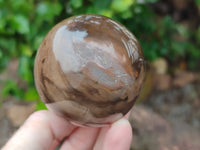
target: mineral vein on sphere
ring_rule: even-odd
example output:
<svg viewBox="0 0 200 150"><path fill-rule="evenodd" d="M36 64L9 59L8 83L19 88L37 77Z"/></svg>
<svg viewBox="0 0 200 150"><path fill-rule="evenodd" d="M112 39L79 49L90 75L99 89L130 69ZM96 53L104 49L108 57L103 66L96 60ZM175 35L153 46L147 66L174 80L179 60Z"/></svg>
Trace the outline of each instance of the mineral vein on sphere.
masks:
<svg viewBox="0 0 200 150"><path fill-rule="evenodd" d="M76 124L88 126L100 126L114 122L124 116L133 106L140 92L143 83L144 75L144 60L141 46L135 36L121 24L113 20L103 16L97 15L79 15L62 21L52 28L46 36L40 46L35 61L35 66L34 70L36 87L42 100L50 110L67 119Z"/></svg>

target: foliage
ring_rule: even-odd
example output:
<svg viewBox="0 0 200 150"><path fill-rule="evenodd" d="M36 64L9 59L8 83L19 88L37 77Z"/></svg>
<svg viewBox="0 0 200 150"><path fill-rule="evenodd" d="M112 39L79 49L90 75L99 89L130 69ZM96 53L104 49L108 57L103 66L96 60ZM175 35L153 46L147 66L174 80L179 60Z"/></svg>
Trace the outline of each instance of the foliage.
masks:
<svg viewBox="0 0 200 150"><path fill-rule="evenodd" d="M3 98L4 98L9 94L14 95L19 98L21 98L21 97L23 93L21 89L19 89L15 81L11 80L7 80L5 83L5 85L2 91L1 92Z"/></svg>
<svg viewBox="0 0 200 150"><path fill-rule="evenodd" d="M197 32L191 31L180 24L175 23L169 15L161 18L154 12L152 10L149 4L157 2L158 0L113 0L71 0L67 1L61 0L51 0L53 1L43 0L39 1L35 0L0 0L0 70L4 69L11 58L19 58L18 74L20 75L21 79L26 81L27 85L26 90L18 86L14 81L10 80L6 82L2 93L4 97L9 94L13 95L25 100L38 100L39 98L34 87L33 72L34 58L38 47L44 37L53 26L60 21L72 15L85 14L101 14L112 18L122 23L134 33L138 38L142 45L144 53L146 59L151 61L159 57L164 57L171 63L175 63L178 61L185 60L188 62L190 69L194 69L198 67L197 65L200 57L200 52L198 48L200 45L200 26ZM196 0L196 5L199 5L199 0ZM38 103L38 110L41 105Z"/></svg>

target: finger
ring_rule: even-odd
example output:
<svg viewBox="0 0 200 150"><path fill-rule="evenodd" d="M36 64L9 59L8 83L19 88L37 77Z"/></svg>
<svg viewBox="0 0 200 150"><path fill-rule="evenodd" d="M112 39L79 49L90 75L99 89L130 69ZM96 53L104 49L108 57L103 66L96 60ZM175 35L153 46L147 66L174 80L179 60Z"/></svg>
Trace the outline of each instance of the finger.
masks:
<svg viewBox="0 0 200 150"><path fill-rule="evenodd" d="M103 150L108 150L112 149L119 150L129 150L131 144L132 138L132 129L130 124L128 120L124 119L121 119L113 124L107 133L106 137L105 137Z"/></svg>
<svg viewBox="0 0 200 150"><path fill-rule="evenodd" d="M104 140L103 147L102 149L105 150L115 149L116 150L129 150L132 138L132 129L130 124L127 120L123 118L113 124L112 125L110 129L108 131L106 135Z"/></svg>
<svg viewBox="0 0 200 150"><path fill-rule="evenodd" d="M132 110L131 110L123 117L126 118L128 120L130 116Z"/></svg>
<svg viewBox="0 0 200 150"><path fill-rule="evenodd" d="M70 137L66 139L62 145L60 150L73 150L71 149L78 150L89 150L93 148L91 147L93 147L96 140L97 134L98 136L99 128L87 127L81 127L79 128L74 132L70 135Z"/></svg>
<svg viewBox="0 0 200 150"><path fill-rule="evenodd" d="M58 143L65 137L69 135L75 128L75 126L71 125L69 122L62 118L48 111L40 111L33 113L27 120L24 124L9 141L2 150L11 150L9 149L15 150L19 150L17 149L24 150L28 150L26 149L33 150L47 150L55 148Z"/></svg>
<svg viewBox="0 0 200 150"><path fill-rule="evenodd" d="M112 149L119 150L129 150L132 138L132 129L130 124L127 119L125 119L123 118L112 124L110 128L106 128L101 131L98 138L97 137L97 142L95 145L94 150L108 150Z"/></svg>
<svg viewBox="0 0 200 150"><path fill-rule="evenodd" d="M106 126L102 128L101 128L99 132L99 134L97 138L96 142L94 146L94 150L102 150L103 145L104 141L104 139L110 127L111 126Z"/></svg>

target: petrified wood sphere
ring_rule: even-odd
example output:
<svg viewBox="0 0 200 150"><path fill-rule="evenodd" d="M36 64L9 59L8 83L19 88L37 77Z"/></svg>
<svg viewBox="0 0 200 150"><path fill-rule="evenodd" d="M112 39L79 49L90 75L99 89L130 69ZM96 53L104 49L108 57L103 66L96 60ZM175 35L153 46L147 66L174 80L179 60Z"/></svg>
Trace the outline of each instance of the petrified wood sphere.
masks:
<svg viewBox="0 0 200 150"><path fill-rule="evenodd" d="M144 60L141 47L136 38L122 25L106 17L95 15L80 15L64 20L51 29L44 39L39 48L35 62L35 81L38 92L41 98L48 108L76 124L85 125L95 125L97 126L112 123L125 115L133 106L140 92L144 76Z"/></svg>

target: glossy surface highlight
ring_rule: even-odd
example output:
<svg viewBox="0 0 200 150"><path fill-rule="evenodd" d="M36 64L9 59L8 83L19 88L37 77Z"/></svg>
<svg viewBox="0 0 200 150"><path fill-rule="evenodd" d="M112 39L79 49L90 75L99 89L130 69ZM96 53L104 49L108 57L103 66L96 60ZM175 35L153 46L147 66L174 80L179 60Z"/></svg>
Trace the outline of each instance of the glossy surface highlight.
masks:
<svg viewBox="0 0 200 150"><path fill-rule="evenodd" d="M66 118L71 120L76 123L84 125L101 125L111 123L117 120L127 113L133 106L140 92L144 77L144 60L141 47L135 36L122 25L108 18L97 15L80 15L65 20L55 26L46 36L39 48L35 62L35 81L38 92L42 100L46 103L48 108L52 110Z"/></svg>

